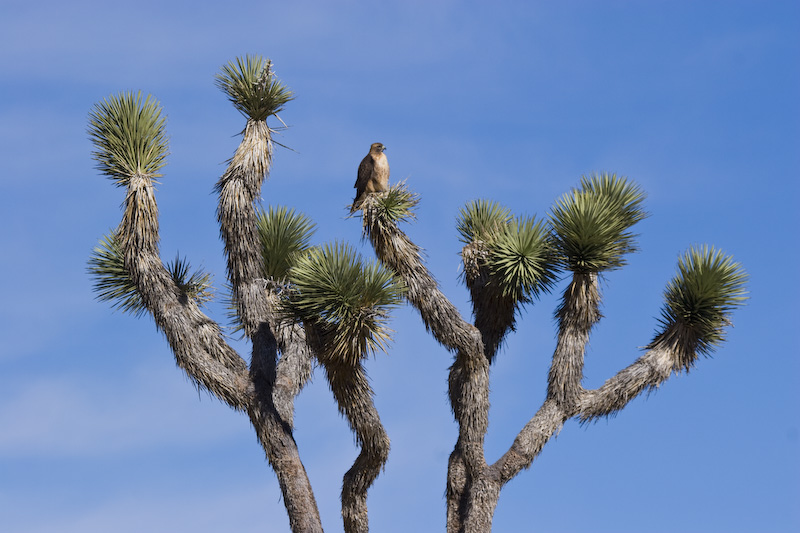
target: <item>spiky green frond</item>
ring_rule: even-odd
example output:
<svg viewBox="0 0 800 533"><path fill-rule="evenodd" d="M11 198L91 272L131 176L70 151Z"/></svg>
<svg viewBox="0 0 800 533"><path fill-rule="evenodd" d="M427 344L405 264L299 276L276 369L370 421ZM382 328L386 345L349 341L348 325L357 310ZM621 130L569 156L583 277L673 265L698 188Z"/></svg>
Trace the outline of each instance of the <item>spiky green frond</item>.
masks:
<svg viewBox="0 0 800 533"><path fill-rule="evenodd" d="M268 211L261 210L258 214L257 227L261 240L263 261L265 277L276 280L283 280L287 275L289 270L295 263L300 254L304 253L310 247L310 240L315 230L315 224L306 216L284 206L276 207L270 206Z"/></svg>
<svg viewBox="0 0 800 533"><path fill-rule="evenodd" d="M299 258L288 275L295 288L288 307L297 319L311 323L323 338L321 343L324 357L330 362L354 364L370 353L385 346L390 337L386 324L389 308L400 305L405 287L392 273L377 263L364 264L356 252L346 244L336 243L312 249L305 255Z"/></svg>
<svg viewBox="0 0 800 533"><path fill-rule="evenodd" d="M239 57L222 66L220 71L215 77L215 84L228 95L229 99L238 110L245 116L253 120L262 121L282 110L285 104L294 98L292 91L278 80L272 70L272 62L257 55L253 56L247 55L243 58Z"/></svg>
<svg viewBox="0 0 800 533"><path fill-rule="evenodd" d="M489 253L487 259L491 282L500 286L503 296L509 296L518 301L526 301L533 297L537 297L543 292L547 292L557 280L558 272L558 263L556 250L548 227L545 222L526 217L515 220L496 232L489 242Z"/></svg>
<svg viewBox="0 0 800 533"><path fill-rule="evenodd" d="M145 175L151 177L159 177L158 171L165 165L168 152L168 141L165 129L165 119L161 114L160 104L149 94L143 101L142 92L113 95L95 105L89 116L89 135L95 149L91 154L98 164L97 168L116 182L117 186L126 186L130 178L135 175Z"/></svg>
<svg viewBox="0 0 800 533"><path fill-rule="evenodd" d="M94 279L94 289L99 300L112 302L112 307L131 313L135 316L140 316L147 311L138 290L125 266L122 247L116 234L112 233L103 237L93 251L88 262L88 271ZM213 298L210 274L200 271L190 272L190 266L187 260L178 257L166 266L179 292L201 305Z"/></svg>
<svg viewBox="0 0 800 533"><path fill-rule="evenodd" d="M499 289L502 296L511 298L517 302L524 302L548 290L556 280L558 269L558 262L549 228L546 223L529 217L514 218L509 209L495 202L486 200L477 200L467 204L460 212L456 222L461 241L466 245L463 252L471 255L469 261L465 255L465 282L468 276L488 275L487 283ZM480 274L485 266L488 270Z"/></svg>
<svg viewBox="0 0 800 533"><path fill-rule="evenodd" d="M201 270L190 273L190 264L186 259L176 255L175 260L167 264L167 268L176 286L180 292L188 298L200 304L210 301L213 297L213 291L211 285L211 275Z"/></svg>
<svg viewBox="0 0 800 533"><path fill-rule="evenodd" d="M509 209L495 202L481 199L472 202L461 208L456 224L457 229L460 235L460 240L466 245L478 240L487 241L499 230L504 229L512 220L512 215Z"/></svg>
<svg viewBox="0 0 800 533"><path fill-rule="evenodd" d="M637 184L631 182L624 177L619 177L615 174L601 173L595 173L588 176L581 176L581 190L594 196L606 198L619 207L620 215L630 226L642 220L647 216L642 207L646 195Z"/></svg>
<svg viewBox="0 0 800 533"><path fill-rule="evenodd" d="M98 245L93 250L88 263L88 271L94 279L93 289L97 294L98 300L112 302L112 307L140 317L146 310L139 293L128 271L125 267L123 253L117 236L112 233L102 237Z"/></svg>
<svg viewBox="0 0 800 533"><path fill-rule="evenodd" d="M641 206L645 195L635 184L622 177L595 174L589 177L582 177L580 189L574 189L558 200L552 209L550 221L554 231L556 243L568 268L574 272L593 273L619 268L625 264L624 254L636 251L635 235L628 230L647 216Z"/></svg>
<svg viewBox="0 0 800 533"><path fill-rule="evenodd" d="M707 354L724 341L724 327L730 324L729 315L747 299L747 292L745 286L748 277L741 265L719 250L705 245L699 248L693 247L679 259L677 274L668 284L665 290L665 304L662 310L660 321L665 331L684 353L685 357L694 358L694 353Z"/></svg>
<svg viewBox="0 0 800 533"><path fill-rule="evenodd" d="M411 220L415 218L414 209L419 203L419 195L409 190L406 185L405 181L393 184L385 193L369 196L362 205L362 209L370 209L376 219L384 223L394 224Z"/></svg>

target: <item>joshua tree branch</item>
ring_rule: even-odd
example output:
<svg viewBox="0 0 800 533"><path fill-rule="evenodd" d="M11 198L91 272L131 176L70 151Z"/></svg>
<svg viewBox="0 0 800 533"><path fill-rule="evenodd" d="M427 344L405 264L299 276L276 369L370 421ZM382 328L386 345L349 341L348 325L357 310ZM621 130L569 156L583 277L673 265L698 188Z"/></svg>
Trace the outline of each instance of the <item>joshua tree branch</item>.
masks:
<svg viewBox="0 0 800 533"><path fill-rule="evenodd" d="M407 286L406 298L419 312L426 327L439 342L456 353L449 380L451 407L459 424L459 439L463 456L469 472L477 472L485 466L483 443L488 424L489 397L489 365L484 353L481 335L477 328L466 322L452 303L441 293L435 280L423 263L419 249L398 227L395 221L380 216L375 206L379 199L374 195L369 195L362 204L364 232L371 242L378 258L404 280Z"/></svg>
<svg viewBox="0 0 800 533"><path fill-rule="evenodd" d="M176 361L198 385L208 390L235 409L246 410L250 402L252 392L245 362L223 339L218 325L201 312L194 301L182 295L160 260L158 248L159 231L158 224L158 211L153 189L152 180L149 176L133 175L128 182L124 213L117 236L121 244L125 267L135 284L145 306L153 316L158 328L164 332L176 357Z"/></svg>
<svg viewBox="0 0 800 533"><path fill-rule="evenodd" d="M307 363L301 350L292 365L293 354L284 364L283 377L296 379L294 384L284 387L277 396L280 408L275 403L278 340L275 334L278 324L274 307L264 286L261 263L260 240L257 229L257 217L254 205L271 162L272 146L267 121L249 119L242 140L227 169L217 184L219 196L218 218L228 260L228 275L245 333L251 340L253 349L250 370L250 378L254 386L257 405L249 414L270 463L278 476L293 531L322 531L315 499L292 434L293 398L300 387Z"/></svg>
<svg viewBox="0 0 800 533"><path fill-rule="evenodd" d="M591 329L601 317L599 310L600 297L597 274L576 272L571 282L565 291L556 314L559 324L558 340L549 372L547 399L539 410L523 428L508 451L489 468L496 472L495 478L503 485L524 469L528 467L551 437L559 430L567 420L578 413L585 391L582 386L584 356Z"/></svg>
<svg viewBox="0 0 800 533"><path fill-rule="evenodd" d="M122 246L125 266L135 284L145 306L152 314L158 327L164 332L180 367L197 383L233 407L247 412L279 480L289 516L293 532L318 532L322 530L314 497L289 427L277 413L270 395L253 380L252 369L249 376L244 360L223 340L219 327L202 313L194 302L182 295L161 262L158 252L158 212L151 177L136 175L129 179L123 218L117 233Z"/></svg>
<svg viewBox="0 0 800 533"><path fill-rule="evenodd" d="M554 399L547 399L536 413L518 434L509 450L489 468L495 471L500 482L504 484L517 475L522 469L527 468L538 455L551 437L560 430L563 424L574 414L564 410L564 406Z"/></svg>
<svg viewBox="0 0 800 533"><path fill-rule="evenodd" d="M384 467L388 458L390 443L372 399L373 393L361 363L354 365L327 362L324 366L331 389L339 407L340 412L345 415L351 428L355 432L357 441L361 447L361 451L352 466L344 476L341 497L344 528L345 533L365 533L369 532L367 501L368 490Z"/></svg>
<svg viewBox="0 0 800 533"><path fill-rule="evenodd" d="M462 258L464 265L464 277L471 296L475 318L474 325L481 333L486 359L491 364L509 330L513 330L516 305L513 298L506 296L496 287L489 284L489 274L486 262L488 251L484 241L475 241L463 247ZM476 487L464 464L462 441L460 437L448 461L447 495L447 533L456 533L462 531L471 506L470 499ZM458 395L461 380L457 378L451 379L451 385L457 385L450 395ZM479 530L485 524L481 521L476 526ZM451 398L451 404L460 401L456 398ZM457 372L455 363L451 373Z"/></svg>
<svg viewBox="0 0 800 533"><path fill-rule="evenodd" d="M459 502L464 502L470 480L477 477L485 467L484 440L488 425L489 397L489 360L484 353L483 339L480 331L465 321L452 303L441 293L435 280L423 263L419 249L397 226L396 222L382 217L374 206L379 199L373 195L362 204L364 231L370 240L379 259L405 281L407 288L406 298L419 312L425 326L441 344L457 353L449 375L449 392L451 407L459 426L459 436L449 462L447 487L448 501L448 531L457 526L465 511Z"/></svg>
<svg viewBox="0 0 800 533"><path fill-rule="evenodd" d="M462 252L462 258L464 265L464 279L469 290L475 319L474 324L481 333L484 346L485 355L491 364L508 332L514 329L517 302L513 297L502 294L502 290L489 282L489 270L485 263L489 252L486 245L483 241L477 240L463 247Z"/></svg>
<svg viewBox="0 0 800 533"><path fill-rule="evenodd" d="M466 511L468 508L469 490L471 478L468 475L461 447L461 440L459 436L453 451L449 457L448 466L446 491L447 515L447 533L457 533L462 530L463 521L466 517Z"/></svg>
<svg viewBox="0 0 800 533"><path fill-rule="evenodd" d="M673 372L678 373L683 369L681 362L681 353L666 343L656 342L649 350L632 364L620 371L597 389L585 391L580 399L578 416L581 422L587 422L611 415L621 410L632 400L645 391L657 388L670 377Z"/></svg>
<svg viewBox="0 0 800 533"><path fill-rule="evenodd" d="M581 383L583 376L584 354L592 327L600 319L599 306L600 298L596 274L576 272L565 292L556 315L559 321L559 335L549 374L547 399L537 413L520 432L508 452L470 484L468 492L469 497L465 509L460 515L461 520L454 531L474 532L485 531L490 525L500 490L504 484L530 465L549 440L563 425L565 421L575 415L584 392Z"/></svg>
<svg viewBox="0 0 800 533"><path fill-rule="evenodd" d="M293 427L294 401L296 397L311 377L313 366L313 356L312 351L306 339L305 331L301 326L294 324L280 324L276 330L281 356L277 364L275 385L273 391L273 402L282 419L291 427Z"/></svg>
<svg viewBox="0 0 800 533"><path fill-rule="evenodd" d="M523 469L528 468L547 442L563 425L569 419L576 416L582 422L592 421L618 412L642 392L657 388L673 374L685 369L683 362L685 355L678 344L668 341L675 338L670 330L655 340L648 351L627 367L621 370L596 390L581 390L576 403L564 402L554 395L548 398L536 414L520 432L511 447L490 469L495 471L500 483L505 484Z"/></svg>
<svg viewBox="0 0 800 533"><path fill-rule="evenodd" d="M601 317L599 310L600 297L597 273L575 273L571 282L565 291L556 315L558 319L559 327L557 346L554 353L548 379L548 398L555 399L569 410L575 406L583 390L581 384L583 377L584 356L591 329Z"/></svg>
<svg viewBox="0 0 800 533"><path fill-rule="evenodd" d="M262 183L270 168L272 148L269 129L265 121L249 119L242 140L225 172L215 187L219 194L218 219L228 261L228 275L234 297L245 333L253 342L253 359L251 364L254 377L265 380L264 386L271 389L275 380L275 367L277 360L277 342L273 332L276 321L264 288L261 261L260 240L257 229L257 219L254 204L260 193Z"/></svg>
<svg viewBox="0 0 800 533"><path fill-rule="evenodd" d="M572 408L554 398L547 399L536 414L519 433L511 447L490 469L495 470L501 483L505 484L523 469L528 468L550 438L557 433L566 421L576 415L581 422L587 422L611 415L621 410L631 401L644 391L656 389L674 373L681 371L680 353L665 343L656 343L652 348L630 365L608 380L598 389L582 391L576 405Z"/></svg>

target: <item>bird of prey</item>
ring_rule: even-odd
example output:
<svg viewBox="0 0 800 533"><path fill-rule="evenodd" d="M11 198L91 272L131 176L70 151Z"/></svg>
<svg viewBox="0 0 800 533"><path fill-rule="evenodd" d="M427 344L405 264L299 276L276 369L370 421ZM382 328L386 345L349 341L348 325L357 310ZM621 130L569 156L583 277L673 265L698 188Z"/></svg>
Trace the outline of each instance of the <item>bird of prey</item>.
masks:
<svg viewBox="0 0 800 533"><path fill-rule="evenodd" d="M373 143L367 155L361 162L358 169L357 179L355 183L356 193L351 209L351 214L359 209L367 193L382 192L388 190L388 181L390 171L388 161L384 153L386 147L381 143Z"/></svg>

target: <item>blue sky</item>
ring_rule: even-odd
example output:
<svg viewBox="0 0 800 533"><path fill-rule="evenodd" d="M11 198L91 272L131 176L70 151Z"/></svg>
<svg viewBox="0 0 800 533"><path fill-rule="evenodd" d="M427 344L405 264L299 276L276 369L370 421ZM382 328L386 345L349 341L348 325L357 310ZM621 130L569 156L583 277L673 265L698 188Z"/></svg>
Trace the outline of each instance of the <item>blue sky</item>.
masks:
<svg viewBox="0 0 800 533"><path fill-rule="evenodd" d="M675 271L677 257L692 244L712 243L734 256L749 271L751 300L735 314L726 345L690 373L673 378L648 398L639 398L615 418L585 427L569 421L532 466L504 488L495 517L495 531L707 532L794 531L800 529L800 452L797 247L800 140L800 5L793 1L421 2L237 2L235 11L217 2L48 2L5 0L0 18L0 111L1 323L0 372L0 525L12 532L289 531L279 489L246 419L194 388L177 368L165 342L148 318L134 319L95 301L85 267L96 239L119 222L122 191L97 174L86 133L87 114L94 103L119 90L141 90L160 99L168 119L171 155L158 191L164 259L179 253L225 282L212 189L237 143L244 121L212 83L222 63L249 52L272 58L279 77L297 93L281 117L291 127L279 140L296 151L278 150L263 202L296 207L318 222L316 241L347 240L372 257L360 238L359 221L345 218L358 163L373 141L386 143L394 181L404 179L422 198L416 223L407 227L446 293L468 317L467 293L459 283L459 244L453 222L461 205L478 198L496 199L519 214L545 215L553 201L592 171L618 172L646 189L649 218L639 225L641 251L603 281L604 313L588 352L585 385L595 387L636 358L656 327L663 288ZM378 407L393 445L389 463L370 493L371 526L378 532L443 531L445 464L457 433L445 399L450 355L428 336L415 312L403 307L394 314L395 343L368 363ZM488 460L496 460L542 402L555 333L552 315L563 281L556 292L527 309L493 368ZM320 374L297 400L297 438L328 532L341 531L338 487L357 450ZM217 320L227 320L220 305L208 309Z"/></svg>

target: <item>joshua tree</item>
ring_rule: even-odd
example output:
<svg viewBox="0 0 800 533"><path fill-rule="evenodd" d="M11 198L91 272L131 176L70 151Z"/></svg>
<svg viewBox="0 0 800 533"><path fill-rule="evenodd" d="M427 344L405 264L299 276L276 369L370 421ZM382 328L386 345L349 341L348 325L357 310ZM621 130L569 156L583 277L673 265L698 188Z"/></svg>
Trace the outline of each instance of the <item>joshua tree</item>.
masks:
<svg viewBox="0 0 800 533"><path fill-rule="evenodd" d="M191 269L181 257L163 265L159 252L158 214L153 185L166 159L168 148L160 106L152 97L126 93L104 99L91 111L89 132L100 171L126 190L122 222L100 241L89 262L99 298L137 315L149 313L166 337L179 365L195 383L232 407L247 413L279 482L293 533L322 531L315 499L293 437L293 403L317 364L321 369L362 450L342 481L342 513L346 532L368 532L366 493L387 460L390 444L374 405L362 360L389 340L388 310L406 300L419 311L427 330L455 356L449 378L449 399L460 433L450 458L446 487L448 532L488 532L501 488L534 460L548 440L572 417L586 423L619 411L643 391L654 389L673 374L684 371L722 342L731 311L744 302L746 274L730 257L711 247L691 248L679 261L677 275L667 284L660 328L641 357L593 391L582 388L584 354L592 328L600 319L599 275L625 265L625 255L637 249L631 227L644 218L642 190L626 178L605 174L582 177L579 186L558 199L546 219L519 218L497 203L479 200L464 206L456 223L462 240L463 280L470 293L474 320L470 324L442 293L422 261L420 250L397 225L412 218L418 198L403 184L369 195L361 205L364 236L371 242L380 263L366 263L345 243L311 246L314 225L308 218L285 207L260 208L257 201L271 166L274 130L268 124L294 96L275 78L269 61L249 56L223 66L216 82L246 119L242 141L217 185L219 225L226 252L231 314L235 324L252 343L250 364L227 344L223 329L200 309L211 296L209 274ZM556 313L558 333L545 400L502 457L490 466L484 458L484 440L488 425L490 366L507 334L514 329L518 310L552 288L564 273L570 279Z"/></svg>

